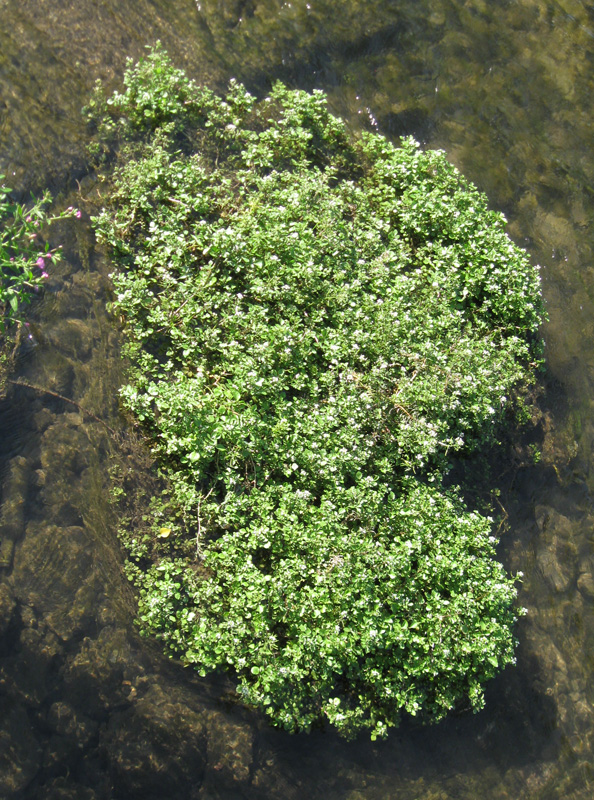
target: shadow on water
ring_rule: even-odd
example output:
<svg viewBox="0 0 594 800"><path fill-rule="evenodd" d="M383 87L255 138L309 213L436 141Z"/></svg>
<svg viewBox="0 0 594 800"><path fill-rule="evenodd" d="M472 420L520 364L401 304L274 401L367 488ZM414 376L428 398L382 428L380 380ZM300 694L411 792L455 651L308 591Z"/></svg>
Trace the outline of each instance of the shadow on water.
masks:
<svg viewBox="0 0 594 800"><path fill-rule="evenodd" d="M136 58L159 37L176 62L216 89L234 75L262 93L278 78L305 89L326 88L332 107L356 128L373 127L392 137L413 134L429 146L440 147L509 216L511 233L541 263L550 319L546 329L548 371L540 425L534 442L541 462L520 467L506 454L499 482L508 525L499 554L510 571L524 571L519 600L529 610L519 627L518 663L490 684L483 713L455 715L432 729L407 720L383 743L345 743L322 731L293 737L271 730L262 719L234 704L230 679L201 680L163 657L157 644L138 639L133 625L134 599L124 578L114 516L108 502L109 468L123 459L142 481L151 461L132 446L133 434L118 415L117 392L122 376L117 329L106 315L109 265L95 249L88 223L71 221L51 235L66 244L65 258L32 311L33 342L24 342L14 378L45 390L12 385L0 402L0 576L0 792L8 798L127 798L376 799L591 798L593 785L594 551L592 491L594 335L593 205L594 165L590 144L592 10L577 0L395 2L242 0L137 0L121 3L60 0L6 0L0 10L0 165L22 194L49 185L64 204L100 203L101 188L86 176L85 131L79 112L97 76L115 85L128 55Z"/></svg>
<svg viewBox="0 0 594 800"><path fill-rule="evenodd" d="M7 466L11 459L23 451L34 434L35 430L30 417L30 410L21 392L20 400L10 395L0 398L0 430L2 430L2 438L0 442L0 482L6 477Z"/></svg>

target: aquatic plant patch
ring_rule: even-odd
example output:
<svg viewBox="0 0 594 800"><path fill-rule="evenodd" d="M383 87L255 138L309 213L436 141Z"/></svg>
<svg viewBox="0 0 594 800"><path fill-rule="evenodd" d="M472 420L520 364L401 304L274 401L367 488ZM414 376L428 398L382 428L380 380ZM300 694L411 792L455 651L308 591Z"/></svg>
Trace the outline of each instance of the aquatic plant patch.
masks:
<svg viewBox="0 0 594 800"><path fill-rule="evenodd" d="M10 200L11 189L3 184L4 176L0 174L0 331L4 331L9 325L23 322L22 309L40 288L47 277L53 263L57 263L61 257L60 248L50 249L49 244L41 242L41 235L46 226L58 219L81 214L78 210L71 207L57 215L49 216L45 207L52 200L48 192L39 200L27 205Z"/></svg>
<svg viewBox="0 0 594 800"><path fill-rule="evenodd" d="M505 233L505 221L438 151L424 151L410 138L397 147L376 133L351 134L345 123L329 113L324 93L292 91L280 83L260 102L234 81L223 98L189 80L158 46L126 73L124 90L106 98L99 88L87 110L98 134L94 152L116 160L106 172L106 206L93 224L113 258L114 312L123 319L131 368L120 399L144 430L170 489L146 511L150 530L125 529L129 574L138 588L140 625L202 674L223 668L236 677L238 695L289 731L307 730L327 720L347 738L367 729L373 738L384 736L404 712L437 721L454 707L482 708L484 682L514 661L515 583L496 559L492 520L465 506L458 489L443 487L451 459L490 446L514 399L530 382L541 353L538 329L543 313L538 272Z"/></svg>

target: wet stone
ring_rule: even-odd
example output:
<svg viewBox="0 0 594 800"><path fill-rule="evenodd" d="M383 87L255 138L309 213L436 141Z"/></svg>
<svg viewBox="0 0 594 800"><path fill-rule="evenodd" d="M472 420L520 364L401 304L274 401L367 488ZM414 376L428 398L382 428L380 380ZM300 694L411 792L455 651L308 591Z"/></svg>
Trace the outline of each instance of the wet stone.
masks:
<svg viewBox="0 0 594 800"><path fill-rule="evenodd" d="M56 302L62 304L69 318L68 322L72 323L76 319L85 320L89 315L89 311L92 306L93 301L105 301L105 280L98 273L92 276L83 272L75 272L71 277L65 280L63 290L57 293Z"/></svg>
<svg viewBox="0 0 594 800"><path fill-rule="evenodd" d="M573 527L571 521L551 508L542 506L537 508L535 513L537 524L541 532L539 549L536 558L538 567L547 582L558 593L566 591L573 582L577 571L577 550L573 541Z"/></svg>
<svg viewBox="0 0 594 800"><path fill-rule="evenodd" d="M46 407L41 407L33 416L34 425L38 432L42 433L44 431L55 421L55 415Z"/></svg>
<svg viewBox="0 0 594 800"><path fill-rule="evenodd" d="M6 800L17 800L20 794L32 780L38 771L41 761L41 750L32 729L27 713L21 705L5 700L0 702L0 719L2 723L0 727L0 796Z"/></svg>
<svg viewBox="0 0 594 800"><path fill-rule="evenodd" d="M300 781L296 781L286 772L273 754L267 752L265 757L254 769L251 785L260 792L264 797L276 800L300 800L304 791Z"/></svg>
<svg viewBox="0 0 594 800"><path fill-rule="evenodd" d="M32 382L36 385L55 393L70 397L75 379L75 371L72 363L64 356L59 353L53 348L47 354L41 365L41 369ZM48 394L45 398L47 404Z"/></svg>
<svg viewBox="0 0 594 800"><path fill-rule="evenodd" d="M554 644L549 643L546 649L539 654L539 658L541 659L543 668L543 674L547 674L547 679L551 684L556 683L561 686L565 686L567 682L568 669L566 660L560 650Z"/></svg>
<svg viewBox="0 0 594 800"><path fill-rule="evenodd" d="M103 628L96 639L85 637L79 650L68 662L64 674L67 698L74 705L84 707L89 715L100 717L115 707L126 707L130 701L131 687L137 688L143 681L143 668L138 662L138 657L131 647L131 642L127 631L116 628Z"/></svg>
<svg viewBox="0 0 594 800"><path fill-rule="evenodd" d="M0 583L0 637L3 637L9 628L12 621L14 612L16 608L16 602L8 586L4 583Z"/></svg>
<svg viewBox="0 0 594 800"><path fill-rule="evenodd" d="M0 517L0 567L9 569L12 564L15 544L22 536L24 532L25 502L31 468L29 461L20 455L10 460L9 473L3 487L3 494L4 500Z"/></svg>
<svg viewBox="0 0 594 800"><path fill-rule="evenodd" d="M14 541L6 537L0 538L0 568L10 569L13 561L14 549Z"/></svg>
<svg viewBox="0 0 594 800"><path fill-rule="evenodd" d="M188 707L182 696L178 697L176 692L153 685L142 698L126 711L113 714L104 738L104 745L107 752L115 790L118 797L143 798L166 797L170 800L189 800L197 795L203 779L206 759L206 731L203 716Z"/></svg>
<svg viewBox="0 0 594 800"><path fill-rule="evenodd" d="M38 469L33 473L32 480L33 485L39 488L45 485L46 474L42 469Z"/></svg>
<svg viewBox="0 0 594 800"><path fill-rule="evenodd" d="M208 715L208 766L209 770L207 786L212 782L218 786L237 787L249 780L253 759L253 746L254 734L250 727L245 723L234 721L221 712L211 711Z"/></svg>
<svg viewBox="0 0 594 800"><path fill-rule="evenodd" d="M538 554L537 559L538 566L543 576L555 591L559 593L565 591L569 586L572 579L572 573L561 564L556 554L551 551L545 551Z"/></svg>
<svg viewBox="0 0 594 800"><path fill-rule="evenodd" d="M46 719L47 724L58 734L62 736L74 737L78 745L82 746L86 745L97 729L97 723L76 710L67 703L60 701L53 703L48 711Z"/></svg>
<svg viewBox="0 0 594 800"><path fill-rule="evenodd" d="M592 599L594 596L594 567L581 573L578 578L577 583L578 588L584 597Z"/></svg>
<svg viewBox="0 0 594 800"><path fill-rule="evenodd" d="M47 783L39 792L39 800L97 800L98 796L90 787L76 783L70 776L67 778L59 777Z"/></svg>
<svg viewBox="0 0 594 800"><path fill-rule="evenodd" d="M28 523L25 537L17 548L11 580L15 594L22 602L43 611L46 622L62 640L68 640L87 627L94 617L94 598L98 585L97 568L88 536L84 528L77 526L64 527L35 523Z"/></svg>
<svg viewBox="0 0 594 800"><path fill-rule="evenodd" d="M255 6L254 0L218 0L214 4L212 0L208 0L203 4L205 13L210 25L216 27L216 25L222 23L225 27L233 29L237 27L245 16L249 17L253 15Z"/></svg>
<svg viewBox="0 0 594 800"><path fill-rule="evenodd" d="M30 627L25 624L20 631L20 636L14 644L10 654L1 663L1 678L4 689L13 697L18 697L23 704L35 712L55 685L56 674L62 653L62 648L57 636L43 627Z"/></svg>
<svg viewBox="0 0 594 800"><path fill-rule="evenodd" d="M80 427L83 415L70 413L70 415L63 415L59 423L52 425L45 433L43 437L41 458L42 466L47 476L53 476L58 472L61 476L66 471L78 476L89 463L90 442L88 438ZM63 424L69 421L73 424Z"/></svg>
<svg viewBox="0 0 594 800"><path fill-rule="evenodd" d="M51 331L46 333L48 342L59 349L65 355L83 362L88 360L91 355L94 343L94 333L92 328L83 320L73 318L69 318L60 321L52 327Z"/></svg>
<svg viewBox="0 0 594 800"><path fill-rule="evenodd" d="M46 519L62 527L82 524L82 516L80 507L82 486L79 478L87 468L93 455L93 448L85 429L80 424L82 415L68 411L56 424L49 427L43 435L41 445L41 467L45 475L45 481L41 495L46 507Z"/></svg>
<svg viewBox="0 0 594 800"><path fill-rule="evenodd" d="M59 735L52 735L46 742L42 762L42 767L45 772L51 774L55 774L66 769L71 769L82 756L84 749L84 745L80 744L72 737L66 737Z"/></svg>

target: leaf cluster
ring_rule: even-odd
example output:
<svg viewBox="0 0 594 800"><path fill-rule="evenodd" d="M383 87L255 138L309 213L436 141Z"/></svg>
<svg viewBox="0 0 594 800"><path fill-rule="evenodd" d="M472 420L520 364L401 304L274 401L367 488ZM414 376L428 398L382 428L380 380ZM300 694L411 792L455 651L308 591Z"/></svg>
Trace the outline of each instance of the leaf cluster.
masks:
<svg viewBox="0 0 594 800"><path fill-rule="evenodd" d="M259 103L234 81L223 99L192 84L159 47L125 75L126 90L94 108L97 128L119 137L120 149L107 206L95 220L98 236L114 253L114 309L124 318L133 368L121 399L148 433L170 487L174 512L166 536L157 534L136 558L141 624L202 673L221 668L235 670L240 695L289 731L304 730L326 719L347 737L367 728L373 737L384 736L403 711L438 719L458 705L482 706L484 681L513 660L514 587L495 557L490 519L466 508L458 492L441 484L452 456L490 445L515 393L529 383L539 356L538 326L543 314L538 272L505 233L505 221L438 151L423 152L411 138L396 147L376 133L352 137L344 122L330 114L323 92L309 94L278 85Z"/></svg>
<svg viewBox="0 0 594 800"><path fill-rule="evenodd" d="M21 306L29 302L42 285L51 262L58 262L60 258L60 248L51 249L47 243L42 243L41 234L46 226L57 219L70 216L77 212L71 208L56 216L49 216L45 208L52 198L47 191L41 199L26 205L10 200L11 189L3 183L4 176L0 174L0 331L4 331L9 325L22 321Z"/></svg>

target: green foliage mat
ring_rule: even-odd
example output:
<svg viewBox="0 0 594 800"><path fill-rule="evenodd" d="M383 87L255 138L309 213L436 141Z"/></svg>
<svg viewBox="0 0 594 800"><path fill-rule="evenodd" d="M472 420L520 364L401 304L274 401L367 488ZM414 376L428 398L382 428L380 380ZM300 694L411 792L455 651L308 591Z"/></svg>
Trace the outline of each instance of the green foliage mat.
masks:
<svg viewBox="0 0 594 800"><path fill-rule="evenodd" d="M492 520L466 508L457 490L442 487L450 458L488 446L513 396L529 382L540 348L537 332L542 313L538 272L505 233L505 221L439 152L423 152L411 138L396 147L377 134L351 135L345 123L329 114L324 94L292 91L279 83L260 103L234 82L223 100L187 79L158 47L125 74L125 90L106 99L99 88L87 111L98 131L96 153L103 158L118 149L106 209L94 220L98 236L114 253L115 310L124 320L132 366L121 400L146 430L170 488L168 498L155 502L153 532L125 531L130 573L138 588L141 625L203 674L220 667L234 671L239 695L289 731L306 730L326 719L347 737L367 728L373 737L384 736L403 711L438 720L455 706L483 707L483 683L514 660L515 589L494 555Z"/></svg>

